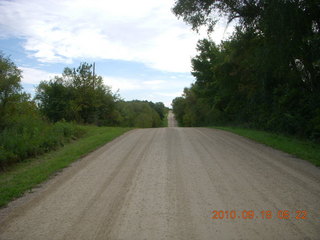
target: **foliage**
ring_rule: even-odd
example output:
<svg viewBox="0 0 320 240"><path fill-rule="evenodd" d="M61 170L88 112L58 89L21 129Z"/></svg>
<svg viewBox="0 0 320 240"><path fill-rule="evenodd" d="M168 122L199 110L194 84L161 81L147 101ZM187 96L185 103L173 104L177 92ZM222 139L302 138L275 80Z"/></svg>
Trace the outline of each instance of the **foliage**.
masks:
<svg viewBox="0 0 320 240"><path fill-rule="evenodd" d="M36 99L39 107L43 114L48 117L51 121L58 121L63 119L69 121L74 121L81 123L111 126L149 127L157 127L161 126L161 122L165 115L166 111L164 104L160 102L155 103L144 101L136 101L126 102L119 99L117 95L113 94L108 86L104 85L103 80L101 76L93 76L91 69L92 66L86 63L83 63L76 69L65 68L62 77L56 77L48 81L41 82L37 89Z"/></svg>
<svg viewBox="0 0 320 240"><path fill-rule="evenodd" d="M91 64L83 63L76 69L65 68L61 77L57 76L50 80L41 82L37 88L37 92L35 98L35 102L30 100L30 96L22 91L21 82L21 72L10 59L0 53L0 169L7 167L13 163L20 162L27 158L33 157L44 153L63 145L70 140L80 137L83 133L74 122L99 125L116 125L138 127L160 127L167 111L163 103L155 103L144 101L123 102L117 95L112 93L109 87L104 84L101 76L93 76L91 69Z"/></svg>
<svg viewBox="0 0 320 240"><path fill-rule="evenodd" d="M43 119L34 102L30 101L30 96L23 92L20 84L21 78L21 71L7 58L0 54L0 113L0 169L15 162L21 161L29 157L43 153L62 145L71 138L75 138L81 136L81 132L73 123L59 122L52 124Z"/></svg>
<svg viewBox="0 0 320 240"><path fill-rule="evenodd" d="M119 122L120 126L137 127L143 128L160 127L162 126L162 121L164 118L167 110L163 103L154 103L146 101L141 101L135 100L133 101L121 101L117 103L117 107L120 114L120 120Z"/></svg>
<svg viewBox="0 0 320 240"><path fill-rule="evenodd" d="M48 81L44 81L40 83L37 89L37 93L35 98L38 102L39 107L43 114L48 117L52 121L58 121L64 119L68 121L76 121L80 123L85 123L101 125L111 125L114 121L114 117L115 102L116 98L108 87L103 84L103 80L101 76L93 76L91 69L92 66L86 63L83 63L76 69L65 68L62 77L56 77Z"/></svg>
<svg viewBox="0 0 320 240"><path fill-rule="evenodd" d="M231 38L217 46L210 40L206 39L199 41L197 47L198 55L192 59L193 74L197 81L189 88L185 89L183 96L175 99L173 103L173 109L180 124L186 126L199 126L211 124L237 124L309 138L315 140L320 140L320 25L316 12L320 12L319 5L314 1L276 1L272 0L262 1L236 1L178 0L173 10L177 16L181 17L195 29L205 25L210 29L216 19L212 19L214 11L227 16L230 21L237 19L237 29Z"/></svg>
<svg viewBox="0 0 320 240"><path fill-rule="evenodd" d="M67 166L81 157L112 140L122 134L130 130L130 128L108 127L86 126L73 125L73 127L78 128L84 133L83 137L76 141L67 144L63 147L45 154L40 157L30 159L19 164L8 167L7 171L1 172L0 177L0 207L6 205L9 201L22 195L25 191L30 190L38 184L46 180L57 171ZM66 131L67 135L69 130L68 123L63 122L56 125L56 131Z"/></svg>
<svg viewBox="0 0 320 240"><path fill-rule="evenodd" d="M152 102L148 102L148 103L152 109L154 109L158 114L160 118L160 120L163 120L164 119L166 114L168 111L168 110L162 102L158 102L154 103Z"/></svg>
<svg viewBox="0 0 320 240"><path fill-rule="evenodd" d="M27 158L36 156L42 154L58 147L62 146L71 139L76 139L82 135L82 131L72 123L62 122L58 122L52 125L42 120L39 115L24 114L12 119L13 120L12 124L0 132L0 167L3 168L15 162L21 161Z"/></svg>
<svg viewBox="0 0 320 240"><path fill-rule="evenodd" d="M8 116L15 113L15 102L21 102L26 95L21 95L21 87L20 83L21 79L21 72L10 59L6 57L0 52L0 131L4 129L5 126L8 121Z"/></svg>

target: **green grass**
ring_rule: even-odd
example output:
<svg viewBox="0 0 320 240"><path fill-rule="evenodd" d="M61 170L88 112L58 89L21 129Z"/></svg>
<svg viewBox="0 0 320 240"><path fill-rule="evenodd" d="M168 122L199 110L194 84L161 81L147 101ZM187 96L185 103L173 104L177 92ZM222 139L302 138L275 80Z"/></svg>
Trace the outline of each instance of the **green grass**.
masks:
<svg viewBox="0 0 320 240"><path fill-rule="evenodd" d="M28 159L22 162L12 166L5 171L0 173L0 207L4 206L12 200L23 195L23 193L31 189L47 179L59 170L65 168L71 163L88 153L110 141L131 129L131 128L108 127L82 126L80 127L86 132L82 138L67 144L59 149L40 156L36 158Z"/></svg>
<svg viewBox="0 0 320 240"><path fill-rule="evenodd" d="M167 112L164 117L162 121L162 126L164 127L168 127L168 112Z"/></svg>
<svg viewBox="0 0 320 240"><path fill-rule="evenodd" d="M274 148L293 155L297 157L308 161L312 163L317 166L320 166L320 145L307 140L301 140L296 138L268 132L257 130L248 129L236 127L211 127L214 128L219 129L231 132L248 138L272 147Z"/></svg>

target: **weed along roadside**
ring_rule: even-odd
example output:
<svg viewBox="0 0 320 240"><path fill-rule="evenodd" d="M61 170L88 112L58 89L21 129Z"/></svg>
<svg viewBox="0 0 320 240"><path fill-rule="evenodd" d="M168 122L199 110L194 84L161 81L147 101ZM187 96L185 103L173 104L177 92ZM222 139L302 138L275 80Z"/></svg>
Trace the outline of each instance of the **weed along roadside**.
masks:
<svg viewBox="0 0 320 240"><path fill-rule="evenodd" d="M12 200L23 195L25 191L29 190L46 180L56 172L66 167L76 160L109 142L133 128L109 127L85 126L77 126L84 132L85 132L81 138L68 143L54 151L49 152L35 158L30 158L22 162L9 167L6 171L0 172L0 207L2 207Z"/></svg>

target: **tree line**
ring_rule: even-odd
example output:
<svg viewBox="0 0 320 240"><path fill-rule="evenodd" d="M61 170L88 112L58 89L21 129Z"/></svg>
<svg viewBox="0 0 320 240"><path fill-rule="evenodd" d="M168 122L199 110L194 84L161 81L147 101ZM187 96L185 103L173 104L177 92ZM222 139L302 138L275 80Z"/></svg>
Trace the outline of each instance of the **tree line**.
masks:
<svg viewBox="0 0 320 240"><path fill-rule="evenodd" d="M102 76L94 76L92 70L92 65L82 62L78 68L65 68L61 76L57 76L48 81L42 81L37 88L35 99L41 113L54 122L59 121L63 119L67 121L74 121L79 123L109 126L146 127L161 127L167 110L162 102L155 103L146 101L125 101L116 93L112 93L110 87L104 84Z"/></svg>
<svg viewBox="0 0 320 240"><path fill-rule="evenodd" d="M308 0L293 0L283 1L275 0L235 1L178 0L173 9L176 15L182 18L195 29L205 25L211 31L217 19L213 17L219 14L227 17L230 22L236 20L237 25L232 37L218 45L209 39L203 39L198 42L197 47L198 54L192 59L192 74L196 80L190 87L184 89L183 96L175 98L173 102L173 110L180 125L185 126L197 126L235 124L243 126L272 131L303 137L319 141L320 137L320 25L319 17L320 7L318 1Z"/></svg>
<svg viewBox="0 0 320 240"><path fill-rule="evenodd" d="M42 81L36 88L36 92L33 98L23 91L21 84L22 71L7 57L0 52L0 169L11 163L21 161L26 158L38 155L60 146L71 139L75 139L84 134L78 124L92 124L100 126L149 127L162 127L168 109L160 102L155 103L146 101L124 101L117 93L113 93L109 87L103 83L103 78L92 73L92 65L82 62L78 68L65 68L61 76L56 76L50 80Z"/></svg>

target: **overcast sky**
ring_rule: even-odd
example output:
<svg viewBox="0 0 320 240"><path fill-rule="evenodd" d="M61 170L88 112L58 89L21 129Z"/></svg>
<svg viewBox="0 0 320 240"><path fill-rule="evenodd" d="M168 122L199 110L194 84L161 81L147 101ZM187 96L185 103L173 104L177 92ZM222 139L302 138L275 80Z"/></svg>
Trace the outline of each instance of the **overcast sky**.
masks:
<svg viewBox="0 0 320 240"><path fill-rule="evenodd" d="M200 35L192 31L190 27L175 17L171 10L174 4L174 0L125 0L121 1L101 0L12 0L8 1L0 0L0 50L11 58L23 72L23 84L25 91L33 93L35 87L42 80L48 80L53 76L61 73L65 67L77 67L82 62L96 63L96 73L104 78L105 84L111 86L114 92L119 89L122 97L127 100L137 99L157 102L161 101L170 106L172 99L180 95L184 87L188 87L194 80L190 73L190 60L196 53L195 49L197 40L205 36L205 34ZM215 32L210 37L218 43L229 36L232 29L226 29L226 23L222 21L217 25Z"/></svg>

